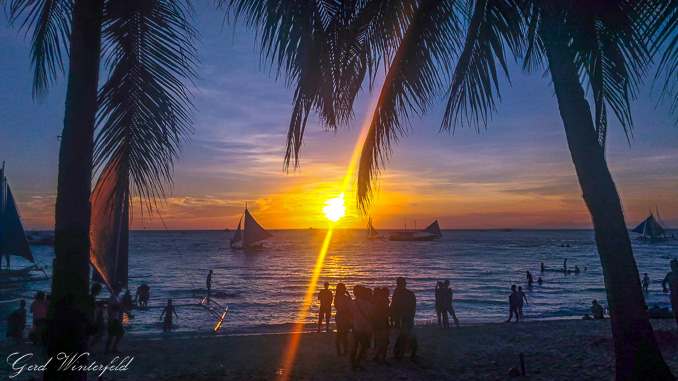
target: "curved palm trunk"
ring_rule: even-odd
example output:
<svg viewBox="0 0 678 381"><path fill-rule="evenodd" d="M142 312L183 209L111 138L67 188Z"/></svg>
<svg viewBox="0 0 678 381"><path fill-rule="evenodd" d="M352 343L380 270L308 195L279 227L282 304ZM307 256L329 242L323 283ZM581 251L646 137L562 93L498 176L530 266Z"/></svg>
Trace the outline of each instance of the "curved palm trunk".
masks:
<svg viewBox="0 0 678 381"><path fill-rule="evenodd" d="M545 47L552 79L566 133L569 148L586 204L592 217L595 233L595 237L603 271L610 314L616 361L616 380L638 380L642 379L675 380L661 354L645 309L645 303L619 196L605 160L604 152L598 141L589 105L565 41L556 38L558 21L545 19L542 25L543 30L542 37Z"/></svg>
<svg viewBox="0 0 678 381"><path fill-rule="evenodd" d="M91 207L90 202L95 119L97 108L97 98L101 43L101 34L104 0L77 0L73 3L69 69L64 121L59 158L58 184L55 217L55 256L52 286L52 301L49 315L51 322L48 334L48 355L54 358L53 365L61 352L82 354L87 351L86 321L89 278L89 236ZM58 366L50 366L44 374L44 380L83 380L87 378L86 372L58 371ZM74 365L87 364L87 356L82 356Z"/></svg>

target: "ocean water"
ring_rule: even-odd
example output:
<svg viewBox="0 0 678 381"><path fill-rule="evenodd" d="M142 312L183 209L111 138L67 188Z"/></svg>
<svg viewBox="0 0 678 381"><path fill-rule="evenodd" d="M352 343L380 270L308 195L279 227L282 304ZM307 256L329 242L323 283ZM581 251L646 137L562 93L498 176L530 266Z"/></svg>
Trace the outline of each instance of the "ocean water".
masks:
<svg viewBox="0 0 678 381"><path fill-rule="evenodd" d="M417 324L436 322L434 306L434 288L437 281L449 279L454 292L454 307L461 324L500 322L508 316L508 298L511 284L522 285L530 304L524 307L525 319L557 319L579 317L588 312L593 298L607 306L601 269L592 230L518 230L512 231L444 230L442 239L429 242L393 242L386 240L366 240L364 230L335 230L322 270L316 293L327 280L333 289L339 281L351 288L357 284L372 287L389 287L392 293L397 276L404 276L417 298ZM230 308L220 333L275 332L287 330L295 323L326 231L314 230L272 230L273 238L264 242L265 250L255 253L229 250L228 243L233 232L217 231L135 231L130 233L130 288L133 295L138 285L145 282L151 286L150 309L134 312L134 317L125 324L129 332L156 333L163 329L159 317L167 298L173 298L179 318L175 320L175 332L210 332L217 320L204 309L195 306L205 294L205 279L209 269L213 269L213 292L226 291L228 297L214 299ZM650 292L646 296L647 305L669 306L669 297L661 291L661 281L669 269L669 259L678 256L678 241L650 244L634 242L634 252L640 273L648 273L651 280ZM26 298L28 303L37 290L49 291L49 280L24 284L0 285L0 316L4 319L17 303L1 303L18 298ZM53 247L32 247L38 264L49 267L53 257ZM577 275L553 271L540 272L540 262L553 269L560 269L566 257L570 268L577 265L588 270ZM316 299L302 322L310 324L315 323L319 306ZM526 273L529 269L536 281L532 289L526 286ZM13 266L20 267L23 263L18 259L13 261ZM538 276L545 281L541 286L536 283Z"/></svg>

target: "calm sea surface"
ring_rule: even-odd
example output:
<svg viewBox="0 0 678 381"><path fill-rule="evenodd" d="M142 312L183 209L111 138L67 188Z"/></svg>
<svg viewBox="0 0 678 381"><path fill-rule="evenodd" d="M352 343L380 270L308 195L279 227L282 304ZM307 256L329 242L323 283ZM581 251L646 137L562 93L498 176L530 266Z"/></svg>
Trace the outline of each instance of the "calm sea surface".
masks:
<svg viewBox="0 0 678 381"><path fill-rule="evenodd" d="M333 236L318 284L329 281L332 289L341 281L351 288L356 284L372 287L388 287L393 291L396 277L404 276L417 298L417 324L429 323L435 320L434 293L435 281L449 279L454 292L454 307L461 324L502 321L508 314L507 298L512 284L523 285L530 303L524 310L527 319L555 319L581 316L588 311L593 298L606 305L603 278L592 230L519 230L511 231L445 230L440 240L429 242L391 242L387 240L366 240L364 230L336 230ZM209 332L216 323L215 318L203 309L194 306L205 293L205 279L209 269L214 269L213 292L225 291L229 296L215 300L230 307L220 333L247 332L274 332L288 329L295 322L325 234L325 230L272 230L273 238L266 241L263 252L247 253L229 250L228 243L233 232L215 231L133 231L130 236L130 288L133 295L138 285L145 282L151 286L150 310L135 311L135 317L125 325L130 332L159 332L163 328L158 318L167 299L173 297L180 319L175 321L175 331ZM646 296L648 305L669 306L668 296L662 293L660 282L669 270L669 258L678 257L678 241L663 243L634 243L634 254L641 274L647 272L651 280L650 292ZM49 291L50 281L43 281L26 284L0 285L0 302L22 297L29 303L36 290ZM569 275L553 271L539 272L540 261L553 269L561 268L565 257L569 267L587 267L589 271ZM32 247L38 264L51 266L53 247ZM0 303L1 331L4 337L5 318L17 303ZM317 299L305 317L305 323L314 323L318 308ZM534 275L535 284L530 290L526 285L526 274L528 270ZM19 267L25 264L16 258L12 266ZM545 283L540 286L535 283L540 275ZM558 247L562 243L571 247Z"/></svg>

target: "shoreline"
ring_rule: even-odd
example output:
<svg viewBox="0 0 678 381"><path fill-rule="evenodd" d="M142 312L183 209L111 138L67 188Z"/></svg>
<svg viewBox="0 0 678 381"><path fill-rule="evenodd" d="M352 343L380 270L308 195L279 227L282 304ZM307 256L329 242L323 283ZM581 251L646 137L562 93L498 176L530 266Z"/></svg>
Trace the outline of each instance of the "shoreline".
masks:
<svg viewBox="0 0 678 381"><path fill-rule="evenodd" d="M504 380L510 367L519 367L519 354L524 353L528 377L532 380L575 379L612 379L614 375L614 354L609 319L588 321L569 319L553 321L522 321L518 323L489 323L463 326L444 330L430 325L417 326L420 360L415 363L408 359L398 362L390 358L398 330L392 329L390 334L389 359L390 365L381 365L366 360L365 371L352 372L347 358L335 356L334 333L302 332L295 364L290 371L290 379L376 380L411 379ZM196 381L241 379L274 380L280 376L282 359L291 333L267 334L184 337L173 334L153 338L132 334L127 335L120 344L121 357L130 356L134 358L127 371L106 373L103 380L187 380ZM678 336L674 319L652 320L652 324L664 357L674 373L678 373ZM4 340L2 344L2 352L7 354L17 351L37 351L38 347L26 343L19 348ZM89 359L98 363L109 363L115 355L96 354ZM22 374L13 380L28 380L37 375ZM3 362L0 372L10 372L9 365ZM101 343L96 349L102 351ZM371 360L371 350L367 358Z"/></svg>

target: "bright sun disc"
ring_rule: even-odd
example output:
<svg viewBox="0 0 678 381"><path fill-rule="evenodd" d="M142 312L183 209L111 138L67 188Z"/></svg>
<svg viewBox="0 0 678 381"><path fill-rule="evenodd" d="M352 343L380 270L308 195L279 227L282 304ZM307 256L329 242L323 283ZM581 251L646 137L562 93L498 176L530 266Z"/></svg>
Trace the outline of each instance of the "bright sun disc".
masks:
<svg viewBox="0 0 678 381"><path fill-rule="evenodd" d="M324 212L327 219L333 222L337 221L341 218L345 216L346 208L344 204L344 193L341 193L340 195L334 198L329 199L325 201L326 206L323 208L323 212Z"/></svg>

